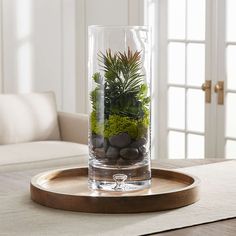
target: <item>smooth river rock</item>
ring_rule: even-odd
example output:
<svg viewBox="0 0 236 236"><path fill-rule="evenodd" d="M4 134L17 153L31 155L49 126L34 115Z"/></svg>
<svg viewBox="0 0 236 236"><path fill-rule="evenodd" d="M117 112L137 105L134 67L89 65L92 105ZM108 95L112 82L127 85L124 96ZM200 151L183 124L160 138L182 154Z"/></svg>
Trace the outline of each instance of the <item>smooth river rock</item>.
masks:
<svg viewBox="0 0 236 236"><path fill-rule="evenodd" d="M119 149L111 146L107 149L106 156L107 158L112 159L116 159L119 155Z"/></svg>
<svg viewBox="0 0 236 236"><path fill-rule="evenodd" d="M97 135L98 136L93 136L92 139L92 144L94 148L98 148L102 147L104 140L105 139L101 136Z"/></svg>
<svg viewBox="0 0 236 236"><path fill-rule="evenodd" d="M141 156L145 156L147 154L147 150L145 146L143 146L139 148L138 149Z"/></svg>
<svg viewBox="0 0 236 236"><path fill-rule="evenodd" d="M104 139L103 147L106 152L108 148L109 147L109 143L107 139Z"/></svg>
<svg viewBox="0 0 236 236"><path fill-rule="evenodd" d="M137 148L124 148L120 150L120 155L125 159L129 160L133 160L138 158L139 153Z"/></svg>
<svg viewBox="0 0 236 236"><path fill-rule="evenodd" d="M111 145L116 147L121 148L128 146L130 144L131 140L130 136L126 133L120 133L120 134L113 136L109 138L109 142Z"/></svg>
<svg viewBox="0 0 236 236"><path fill-rule="evenodd" d="M130 147L134 148L138 148L146 144L147 141L146 138L140 138L130 144Z"/></svg>

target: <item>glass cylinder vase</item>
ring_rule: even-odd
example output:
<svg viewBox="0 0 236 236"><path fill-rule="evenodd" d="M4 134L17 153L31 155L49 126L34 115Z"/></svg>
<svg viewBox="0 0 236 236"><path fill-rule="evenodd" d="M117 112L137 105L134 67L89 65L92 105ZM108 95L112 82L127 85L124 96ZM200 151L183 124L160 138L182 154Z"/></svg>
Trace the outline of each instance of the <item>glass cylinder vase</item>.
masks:
<svg viewBox="0 0 236 236"><path fill-rule="evenodd" d="M88 184L90 189L97 190L122 191L129 191L138 190L150 187L151 181L150 156L151 152L150 131L151 124L150 113L151 102L150 95L150 84L151 80L150 69L150 33L148 28L139 26L110 27L100 26L90 26L88 33L89 44L88 45L88 69L89 91L90 104L89 135L89 163Z"/></svg>

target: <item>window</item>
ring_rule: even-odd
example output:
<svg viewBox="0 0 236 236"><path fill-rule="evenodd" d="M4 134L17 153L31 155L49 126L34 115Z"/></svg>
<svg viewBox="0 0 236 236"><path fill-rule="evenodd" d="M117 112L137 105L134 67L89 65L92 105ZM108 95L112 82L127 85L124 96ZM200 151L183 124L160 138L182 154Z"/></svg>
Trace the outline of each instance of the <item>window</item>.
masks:
<svg viewBox="0 0 236 236"><path fill-rule="evenodd" d="M146 13L156 11L159 18L152 16L155 14L146 14L146 23L150 24L154 29L154 42L158 42L158 48L155 52L157 60L154 55L154 64L158 66L158 76L159 80L158 83L154 82L155 91L158 91L158 123L155 132L159 132L158 141L158 158L186 158L186 159L219 157L220 158L236 158L236 64L236 30L235 26L236 18L236 1L232 0L159 0L157 5L153 6L155 1L149 0L146 6ZM211 81L211 102L206 104L205 97L205 92L201 89L206 80ZM157 31L157 24L159 27Z"/></svg>

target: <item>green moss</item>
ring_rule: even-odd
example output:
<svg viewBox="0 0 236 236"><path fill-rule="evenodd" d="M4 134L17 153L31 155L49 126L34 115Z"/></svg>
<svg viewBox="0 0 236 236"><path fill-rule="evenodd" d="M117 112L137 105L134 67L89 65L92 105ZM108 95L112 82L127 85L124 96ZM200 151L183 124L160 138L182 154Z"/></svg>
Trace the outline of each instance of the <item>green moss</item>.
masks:
<svg viewBox="0 0 236 236"><path fill-rule="evenodd" d="M138 122L138 133L137 138L145 137L147 133L148 129L148 126L143 123L143 121L139 121L141 122Z"/></svg>
<svg viewBox="0 0 236 236"><path fill-rule="evenodd" d="M124 132L128 133L131 138L134 139L145 136L145 135L147 131L147 127L146 120L137 120L124 116L114 115L110 115L109 118L105 124L104 136L107 138L118 134Z"/></svg>
<svg viewBox="0 0 236 236"><path fill-rule="evenodd" d="M90 122L92 133L100 135L103 135L104 127L104 123L100 120L95 111L92 111L91 115L90 116Z"/></svg>
<svg viewBox="0 0 236 236"><path fill-rule="evenodd" d="M117 115L110 115L108 120L105 125L105 129L104 136L107 138L112 137L110 136L116 135L123 132L127 132L130 136L132 138L136 138L138 134L137 123L135 120L131 119L128 117L124 117Z"/></svg>

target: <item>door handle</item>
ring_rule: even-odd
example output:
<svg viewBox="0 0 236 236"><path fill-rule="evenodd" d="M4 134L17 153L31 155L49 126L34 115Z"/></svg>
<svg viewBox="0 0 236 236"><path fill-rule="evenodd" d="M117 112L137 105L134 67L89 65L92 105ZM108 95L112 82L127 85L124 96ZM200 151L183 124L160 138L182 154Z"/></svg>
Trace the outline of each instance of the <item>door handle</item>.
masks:
<svg viewBox="0 0 236 236"><path fill-rule="evenodd" d="M224 103L224 81L217 81L219 82L215 85L214 89L215 93L219 94L218 95L217 102L219 105L223 105Z"/></svg>
<svg viewBox="0 0 236 236"><path fill-rule="evenodd" d="M211 87L212 85L211 80L206 80L204 84L203 82L201 89L202 87L202 89L205 93L205 103L211 103Z"/></svg>

